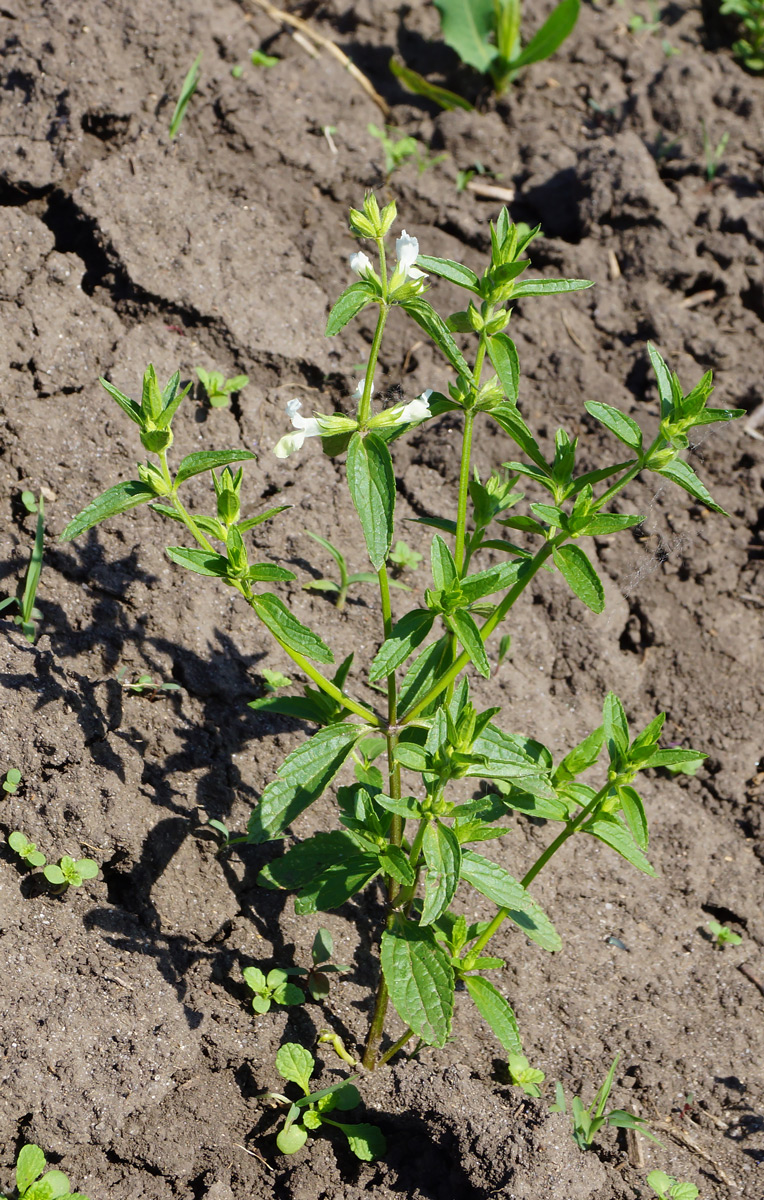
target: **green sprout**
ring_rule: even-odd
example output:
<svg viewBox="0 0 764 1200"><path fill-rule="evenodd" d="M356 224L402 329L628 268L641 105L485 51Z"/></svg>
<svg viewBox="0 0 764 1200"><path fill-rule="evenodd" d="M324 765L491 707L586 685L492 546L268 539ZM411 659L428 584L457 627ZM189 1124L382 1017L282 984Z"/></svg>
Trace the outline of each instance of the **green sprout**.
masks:
<svg viewBox="0 0 764 1200"><path fill-rule="evenodd" d="M541 1094L539 1085L544 1081L545 1075L543 1071L531 1067L528 1058L521 1054L515 1054L510 1052L508 1056L508 1069L511 1083L521 1088L526 1095L538 1098Z"/></svg>
<svg viewBox="0 0 764 1200"><path fill-rule="evenodd" d="M43 873L57 894L64 893L70 886L79 887L84 880L94 878L98 873L99 868L94 860L87 858L75 860L68 856L60 857L59 864L51 864L45 867Z"/></svg>
<svg viewBox="0 0 764 1200"><path fill-rule="evenodd" d="M27 512L34 514L38 512L38 503L34 493L28 490L24 490L21 494L21 502Z"/></svg>
<svg viewBox="0 0 764 1200"><path fill-rule="evenodd" d="M351 1152L362 1161L373 1161L385 1154L386 1144L384 1136L379 1128L370 1124L348 1124L332 1119L328 1114L336 1111L345 1112L354 1109L360 1102L360 1095L352 1082L355 1076L314 1093L310 1093L310 1081L316 1066L314 1056L298 1043L284 1043L276 1054L276 1069L286 1081L298 1084L304 1095L295 1102L280 1093L272 1093L272 1098L290 1107L276 1140L279 1150L286 1155L294 1154L304 1146L310 1133L316 1133L324 1125L339 1129L346 1136Z"/></svg>
<svg viewBox="0 0 764 1200"><path fill-rule="evenodd" d="M701 124L705 165L705 174L707 183L711 184L715 179L729 140L729 132L725 130L718 143L714 146L706 127L705 121L701 118Z"/></svg>
<svg viewBox="0 0 764 1200"><path fill-rule="evenodd" d="M344 608L349 589L356 584L363 583L376 584L377 576L374 572L366 571L349 574L345 558L339 549L327 539L310 531L306 531L311 538L327 550L335 561L339 569L340 575L339 581L326 578L312 580L303 585L303 589L332 593L336 594L335 607L340 610ZM392 579L389 586L404 590L410 590L407 586Z"/></svg>
<svg viewBox="0 0 764 1200"><path fill-rule="evenodd" d="M412 571L417 568L423 557L421 553L409 547L405 541L398 539L395 544L394 548L390 551L389 560L392 564L394 569L399 572L408 571Z"/></svg>
<svg viewBox="0 0 764 1200"><path fill-rule="evenodd" d="M261 672L267 693L273 693L280 689L291 685L292 680L281 672L263 668Z"/></svg>
<svg viewBox="0 0 764 1200"><path fill-rule="evenodd" d="M602 1085L589 1108L585 1108L580 1098L576 1096L572 1097L571 1106L572 1134L574 1140L581 1150L590 1150L597 1132L605 1125L636 1130L660 1145L659 1140L650 1132L644 1119L636 1116L623 1109L604 1110L613 1084L615 1071L621 1054L617 1054ZM568 1114L563 1086L558 1082L555 1086L556 1103L550 1106L550 1111Z"/></svg>
<svg viewBox="0 0 764 1200"><path fill-rule="evenodd" d="M20 627L26 639L30 644L34 644L36 633L35 621L42 618L42 612L34 605L42 567L44 532L44 506L42 494L40 494L35 539L21 595L7 598L0 603L0 612L15 605L18 610L12 621Z"/></svg>
<svg viewBox="0 0 764 1200"><path fill-rule="evenodd" d="M46 1162L45 1155L39 1146L32 1144L24 1145L18 1155L15 1172L16 1186L16 1200L88 1200L82 1193L71 1193L68 1177L62 1172L55 1169L45 1172ZM0 1195L0 1200L12 1200L8 1196Z"/></svg>
<svg viewBox="0 0 764 1200"><path fill-rule="evenodd" d="M296 973L296 968L274 968L265 975L258 967L247 967L242 972L245 983L254 994L251 1002L254 1010L259 1014L265 1014L270 1010L272 1002L283 1006L291 1006L303 1003L305 999L304 992L297 986L289 982L289 975Z"/></svg>
<svg viewBox="0 0 764 1200"><path fill-rule="evenodd" d="M738 945L742 943L743 938L727 926L719 923L713 920L707 922L708 928L715 941L717 947L722 948L726 945Z"/></svg>
<svg viewBox="0 0 764 1200"><path fill-rule="evenodd" d="M698 1188L691 1183L678 1181L675 1177L669 1176L659 1169L649 1173L647 1177L647 1183L655 1193L659 1200L696 1200L699 1194Z"/></svg>
<svg viewBox="0 0 764 1200"><path fill-rule="evenodd" d="M22 777L20 770L16 768L10 768L6 773L5 779L2 784L2 790L9 794L15 794L21 781Z"/></svg>
<svg viewBox="0 0 764 1200"><path fill-rule="evenodd" d="M190 101L198 86L201 70L202 53L200 52L185 76L178 99L171 120L169 128L169 134L171 141L175 138L179 131Z"/></svg>
<svg viewBox="0 0 764 1200"><path fill-rule="evenodd" d="M344 972L350 969L347 964L334 964L330 961L333 954L333 940L329 931L324 928L320 928L315 936L311 952L313 965L309 968L298 967L290 968L290 973L305 977L305 984L313 999L317 1001L323 1000L329 995L330 987L328 973L335 973Z"/></svg>
<svg viewBox="0 0 764 1200"><path fill-rule="evenodd" d="M421 174L446 158L447 154L429 155L427 151L422 151L421 144L417 139L411 136L402 136L397 139L393 137L393 127L388 126L383 130L371 122L367 128L369 133L380 142L385 158L385 171L388 178L409 159L413 159L416 163L419 174Z"/></svg>
<svg viewBox="0 0 764 1200"><path fill-rule="evenodd" d="M19 831L13 831L8 838L8 843L13 851L30 867L39 867L44 866L47 861L45 855L38 851L35 844L29 841L24 834Z"/></svg>
<svg viewBox="0 0 764 1200"><path fill-rule="evenodd" d="M745 36L733 44L732 51L749 71L756 73L764 71L764 0L722 0L720 11L722 15L738 16L745 31Z"/></svg>
<svg viewBox="0 0 764 1200"><path fill-rule="evenodd" d="M136 679L126 679L128 668L123 666L117 673L117 680L124 689L137 695L141 695L145 692L149 692L148 699L153 700L161 692L168 692L182 690L179 684L172 682L166 682L158 679L154 680L150 674L140 674Z"/></svg>
<svg viewBox="0 0 764 1200"><path fill-rule="evenodd" d="M249 376L242 374L226 379L222 373L214 371L208 372L200 367L196 367L196 373L204 389L210 404L214 408L219 408L227 406L231 395L240 392L249 382Z"/></svg>
<svg viewBox="0 0 764 1200"><path fill-rule="evenodd" d="M258 49L252 51L250 56L252 64L259 67L270 68L278 64L279 58L268 54Z"/></svg>

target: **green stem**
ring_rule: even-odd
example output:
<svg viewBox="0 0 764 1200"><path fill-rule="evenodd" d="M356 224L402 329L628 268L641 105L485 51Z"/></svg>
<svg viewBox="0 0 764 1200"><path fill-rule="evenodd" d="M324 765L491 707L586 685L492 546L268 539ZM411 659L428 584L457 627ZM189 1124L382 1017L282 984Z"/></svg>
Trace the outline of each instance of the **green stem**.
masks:
<svg viewBox="0 0 764 1200"><path fill-rule="evenodd" d="M389 309L386 299L387 295L387 285L384 244L381 238L377 243L379 252L380 268L383 295L384 299L380 304L378 317L366 370L363 393L358 410L358 421L361 431L366 427L371 415L371 399L374 375L376 368L383 333Z"/></svg>
<svg viewBox="0 0 764 1200"><path fill-rule="evenodd" d="M379 1059L377 1065L379 1066L383 1065L387 1062L410 1040L415 1031L409 1028Z"/></svg>
<svg viewBox="0 0 764 1200"><path fill-rule="evenodd" d="M470 410L466 410L465 417L460 474L456 535L454 556L457 572L461 575L464 563L467 509L469 490L472 441L475 413Z"/></svg>

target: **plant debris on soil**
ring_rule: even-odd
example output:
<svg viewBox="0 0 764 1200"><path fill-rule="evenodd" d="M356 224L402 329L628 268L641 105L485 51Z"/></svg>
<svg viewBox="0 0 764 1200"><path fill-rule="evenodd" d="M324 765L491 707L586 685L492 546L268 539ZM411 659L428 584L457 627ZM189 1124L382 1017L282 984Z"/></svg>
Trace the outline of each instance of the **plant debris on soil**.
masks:
<svg viewBox="0 0 764 1200"><path fill-rule="evenodd" d="M532 68L497 102L440 41L434 5L386 0L333 0L289 6L349 56L389 105L398 128L440 159L421 173L413 159L385 181L376 102L330 53L318 52L247 0L2 0L0 79L0 557L3 594L12 595L28 561L36 520L19 501L22 489L45 494L46 539L35 646L2 616L0 770L20 769L21 786L0 798L0 1187L9 1188L18 1146L35 1141L91 1200L335 1199L637 1200L651 1168L695 1182L703 1200L764 1194L764 832L764 442L764 156L764 79L747 74L728 49L735 35L707 3L662 4L659 32L628 32L641 1L585 3L576 30L553 59ZM495 948L509 963L497 982L516 1010L529 1060L547 1073L540 1102L510 1086L499 1044L457 1001L453 1042L360 1079L366 1117L384 1130L390 1152L377 1164L357 1163L343 1142L317 1136L295 1159L279 1155L264 1093L278 1086L276 1048L331 1027L356 1054L369 1022L381 893L316 919L296 918L289 897L256 887L257 871L279 846L251 847L218 859L209 817L236 831L305 727L246 707L266 690L261 671L292 667L222 583L187 576L165 558L167 526L143 507L60 547L56 537L94 495L133 473L138 443L97 376L135 395L146 364L196 380L196 367L250 378L228 407L211 410L198 389L176 417L175 461L192 450L243 446L260 455L245 471L246 512L290 502L296 510L256 531L264 553L297 571L283 598L336 649L367 662L376 650L381 618L373 589L356 588L343 611L302 585L327 567L308 529L346 549L350 571L367 569L356 519L333 462L312 445L284 464L271 455L292 396L327 412L347 406L372 335L366 318L326 341L325 314L349 279L347 211L370 188L397 200L400 220L426 252L479 265L502 202L456 189L457 173L478 165L495 185L513 190L512 218L543 225L531 259L538 272L594 279L593 290L518 304L510 327L521 357L521 410L547 446L560 423L579 438L588 467L613 454L613 440L583 412L585 399L603 399L657 428L658 405L644 344L651 338L688 386L713 368L718 406L746 408L751 419L709 427L689 457L730 519L711 514L654 475L633 485L627 502L646 522L596 552L609 603L596 618L551 575L533 583L510 628L532 668L507 661L480 690L480 704L503 703L505 727L542 739L558 756L598 724L604 694L615 688L638 728L665 709L669 740L710 753L696 778L654 772L645 787L657 880L641 875L590 838L571 844L534 888L565 943L554 957L503 927ZM448 414L395 446L401 515L439 514L457 482L458 417ZM329 1001L253 1015L241 970L306 963L320 923L351 972L333 978ZM564 1116L547 1111L555 1079L588 1102L620 1050L613 1102L644 1117L663 1144L629 1147L610 1129L583 1155ZM392 317L377 389L401 386L407 399L449 382L445 362ZM100 875L60 898L43 889L4 843L18 828L49 857L95 858ZM412 68L478 102L483 110L442 112L403 91L386 66L394 51ZM542 823L518 818L495 850L517 876L550 838ZM513 454L495 425L481 425L474 458L482 476ZM202 75L174 142L167 130L186 70L202 51ZM297 822L297 836L335 823L330 795ZM139 695L119 682L123 668L181 688ZM714 181L706 180L702 120L713 143L730 134ZM348 1072L329 1046L317 1049L322 1086ZM729 924L744 940L719 951L706 928L709 918ZM448 284L436 281L429 298L444 316L457 305ZM404 536L420 552L430 537L413 523ZM468 917L487 917L490 905L472 892ZM249 63L253 48L279 59L267 69ZM532 28L554 5L525 5ZM419 568L406 579L421 594L427 573Z"/></svg>

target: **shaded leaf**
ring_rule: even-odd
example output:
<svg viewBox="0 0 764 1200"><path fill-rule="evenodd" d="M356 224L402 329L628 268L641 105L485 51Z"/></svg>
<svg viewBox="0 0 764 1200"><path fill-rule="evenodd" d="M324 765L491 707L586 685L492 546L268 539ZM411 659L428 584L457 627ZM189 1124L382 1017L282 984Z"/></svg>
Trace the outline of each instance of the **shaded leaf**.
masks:
<svg viewBox="0 0 764 1200"><path fill-rule="evenodd" d="M107 518L123 513L133 508L156 498L152 488L140 481L125 481L107 490L95 499L71 521L60 536L59 541L68 542Z"/></svg>
<svg viewBox="0 0 764 1200"><path fill-rule="evenodd" d="M522 1045L515 1015L510 1005L492 983L479 975L465 975L464 982L468 991L480 1013L492 1029L500 1043L509 1054L522 1054Z"/></svg>
<svg viewBox="0 0 764 1200"><path fill-rule="evenodd" d="M450 1033L454 995L454 972L445 954L430 931L408 922L402 926L386 932L382 935L381 964L392 1002L401 1019L428 1045L444 1047Z"/></svg>

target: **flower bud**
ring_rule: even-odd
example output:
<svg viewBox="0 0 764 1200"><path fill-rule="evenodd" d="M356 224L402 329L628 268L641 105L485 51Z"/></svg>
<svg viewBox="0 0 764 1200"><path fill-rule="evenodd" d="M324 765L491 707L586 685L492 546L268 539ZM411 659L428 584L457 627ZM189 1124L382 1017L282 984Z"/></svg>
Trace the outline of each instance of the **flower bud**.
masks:
<svg viewBox="0 0 764 1200"><path fill-rule="evenodd" d="M375 234L374 226L364 214L358 210L350 208L349 222L352 232L359 236L369 238L374 238Z"/></svg>
<svg viewBox="0 0 764 1200"><path fill-rule="evenodd" d="M159 470L151 464L138 464L137 470L140 481L152 488L156 496L167 496L172 490Z"/></svg>
<svg viewBox="0 0 764 1200"><path fill-rule="evenodd" d="M172 431L169 429L164 430L158 429L150 430L146 429L141 432L140 436L142 444L148 452L158 454L166 450L172 445L173 439Z"/></svg>

